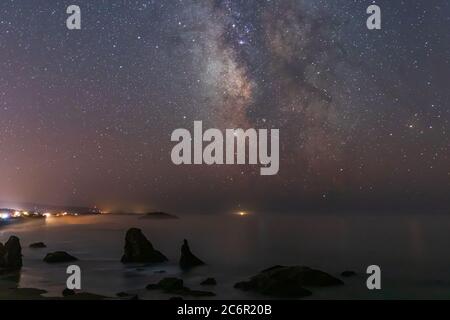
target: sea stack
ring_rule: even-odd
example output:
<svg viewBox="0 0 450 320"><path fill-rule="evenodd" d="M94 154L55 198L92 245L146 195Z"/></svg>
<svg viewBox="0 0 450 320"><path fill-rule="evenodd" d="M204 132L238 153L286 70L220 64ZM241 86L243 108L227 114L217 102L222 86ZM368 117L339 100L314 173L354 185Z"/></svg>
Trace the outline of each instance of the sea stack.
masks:
<svg viewBox="0 0 450 320"><path fill-rule="evenodd" d="M0 244L0 268L10 271L20 270L22 266L22 255L20 242L19 238L15 236L11 236L8 240L5 245Z"/></svg>
<svg viewBox="0 0 450 320"><path fill-rule="evenodd" d="M140 229L136 228L132 228L127 231L125 239L124 255L122 256L121 263L159 263L164 262L168 260L162 253L155 249L151 243L144 235Z"/></svg>
<svg viewBox="0 0 450 320"><path fill-rule="evenodd" d="M43 260L48 263L60 263L76 261L78 260L77 258L71 255L66 252L62 251L55 251L57 252L52 252L47 254L44 258Z"/></svg>
<svg viewBox="0 0 450 320"><path fill-rule="evenodd" d="M181 269L186 270L197 266L204 265L205 263L194 255L191 251L187 240L185 239L184 238L183 244L181 248L181 255L179 263Z"/></svg>

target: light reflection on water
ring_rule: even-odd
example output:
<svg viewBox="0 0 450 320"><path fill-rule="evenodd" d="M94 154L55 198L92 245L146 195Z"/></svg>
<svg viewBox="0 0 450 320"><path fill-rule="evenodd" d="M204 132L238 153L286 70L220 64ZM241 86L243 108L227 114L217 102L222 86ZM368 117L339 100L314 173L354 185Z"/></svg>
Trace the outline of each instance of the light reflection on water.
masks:
<svg viewBox="0 0 450 320"><path fill-rule="evenodd" d="M0 241L5 242L10 235L19 235L23 247L24 265L20 282L20 287L33 287L47 289L51 295L59 294L66 284L65 264L49 265L41 260L50 251L64 250L81 259L78 263L82 269L83 290L110 295L126 290L139 290L163 277L171 275L183 277L190 288L202 289L198 283L206 277L215 276L220 284L214 289L219 298L247 298L252 296L233 289L233 284L267 267L278 264L291 265L309 265L336 275L345 270L355 270L363 275L346 281L350 284L340 289L321 289L312 297L321 298L332 298L373 297L364 287L365 282L364 271L369 264L380 264L383 274L383 294L388 297L441 296L441 291L450 292L450 256L448 252L450 217L417 215L412 216L322 215L270 215L254 214L245 216L231 215L200 215L184 216L178 220L162 220L142 219L138 216L124 216L112 215L52 218L1 227L0 232ZM155 266L124 266L119 262L123 251L125 231L131 227L140 227L154 246L169 258L169 263ZM209 265L182 274L177 265L181 243L184 238L189 240L192 251ZM44 249L29 249L28 244L39 241L45 242L48 247ZM147 298L167 298L159 293L142 291ZM155 273L162 270L166 273Z"/></svg>

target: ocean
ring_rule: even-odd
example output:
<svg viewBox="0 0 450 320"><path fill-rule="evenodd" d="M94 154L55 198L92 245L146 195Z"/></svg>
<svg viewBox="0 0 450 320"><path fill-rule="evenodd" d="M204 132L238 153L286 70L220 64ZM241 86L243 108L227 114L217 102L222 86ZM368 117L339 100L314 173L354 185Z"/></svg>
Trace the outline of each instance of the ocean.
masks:
<svg viewBox="0 0 450 320"><path fill-rule="evenodd" d="M82 291L114 297L119 292L124 291L138 294L141 299L168 299L174 295L145 290L146 285L157 282L164 277L181 277L188 288L212 291L217 295L211 299L267 299L267 297L233 288L235 283L246 279L264 269L276 265L303 265L319 269L337 277L345 270L352 270L358 273L355 277L341 279L345 282L344 286L328 288L312 289L313 295L307 299L385 299L448 298L450 294L450 254L448 250L450 218L444 215L346 214L261 214L255 213L245 216L230 214L184 215L177 219L144 219L139 215L103 215L68 217L55 217L18 224L2 226L0 230L0 242L5 242L11 234L20 238L23 249L23 266L18 287L27 288L37 288L47 290L46 296L61 296L61 291L65 288L67 264L48 264L42 261L46 253L61 250L66 251L80 259L76 264L82 269ZM140 227L152 244L169 258L169 262L155 265L132 264L124 265L119 261L123 253L125 233L131 227ZM183 239L188 239L192 252L208 264L184 273L178 266ZM381 290L368 290L366 286L366 267L375 264L380 266L382 273ZM215 277L218 283L215 287L200 286L200 282L209 277ZM29 249L29 244L41 241L48 246L43 249Z"/></svg>

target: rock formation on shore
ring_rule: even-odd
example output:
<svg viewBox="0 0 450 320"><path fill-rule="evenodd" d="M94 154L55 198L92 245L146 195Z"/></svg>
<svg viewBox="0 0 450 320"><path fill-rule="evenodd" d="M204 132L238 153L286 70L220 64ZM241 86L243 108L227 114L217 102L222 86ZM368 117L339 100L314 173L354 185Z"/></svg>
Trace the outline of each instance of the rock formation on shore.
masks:
<svg viewBox="0 0 450 320"><path fill-rule="evenodd" d="M187 270L196 266L204 265L205 263L194 255L191 251L187 240L185 239L181 248L181 255L179 263L180 267L184 270Z"/></svg>
<svg viewBox="0 0 450 320"><path fill-rule="evenodd" d="M5 245L0 243L0 268L7 271L11 271L20 270L22 266L22 254L20 242L19 238L15 236L11 236L8 240Z"/></svg>
<svg viewBox="0 0 450 320"><path fill-rule="evenodd" d="M122 256L121 261L123 263L159 263L164 262L168 260L162 253L155 249L149 240L145 237L140 229L136 228L132 228L127 231L125 239L124 255Z"/></svg>
<svg viewBox="0 0 450 320"><path fill-rule="evenodd" d="M247 281L237 283L234 287L246 291L253 291L265 295L280 297L288 297L297 298L311 295L313 293L303 287L324 287L328 286L343 285L342 281L322 271L309 268L310 267L296 266L287 267L283 266L276 266L271 268L267 269L252 277Z"/></svg>
<svg viewBox="0 0 450 320"><path fill-rule="evenodd" d="M78 260L77 258L71 255L66 252L62 251L56 251L58 252L48 253L43 260L48 263L59 263L76 261Z"/></svg>
<svg viewBox="0 0 450 320"><path fill-rule="evenodd" d="M206 297L215 296L214 292L196 290L192 290L184 286L184 283L182 279L172 277L164 278L156 284L151 284L146 287L147 290L161 290L165 293L175 294L180 295L186 296L201 297Z"/></svg>

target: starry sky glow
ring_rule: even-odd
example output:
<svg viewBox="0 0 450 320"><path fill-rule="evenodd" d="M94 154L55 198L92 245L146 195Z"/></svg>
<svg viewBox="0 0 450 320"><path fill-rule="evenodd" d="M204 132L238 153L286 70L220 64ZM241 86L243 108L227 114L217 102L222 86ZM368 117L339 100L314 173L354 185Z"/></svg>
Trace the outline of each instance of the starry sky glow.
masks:
<svg viewBox="0 0 450 320"><path fill-rule="evenodd" d="M450 2L443 0L419 1L375 1L382 9L382 30L371 31L366 28L366 9L373 1L325 0L127 0L28 1L24 0L2 0L0 6L0 200L76 205L96 205L106 208L137 208L205 212L236 208L273 211L331 208L405 210L414 208L447 209L450 204L450 131ZM259 176L259 166L174 166L170 159L172 131L178 128L192 129L194 120L203 120L204 127L227 128L280 128L280 173L275 176ZM66 8L72 4L80 5L82 13L82 30L72 31L66 29Z"/></svg>

